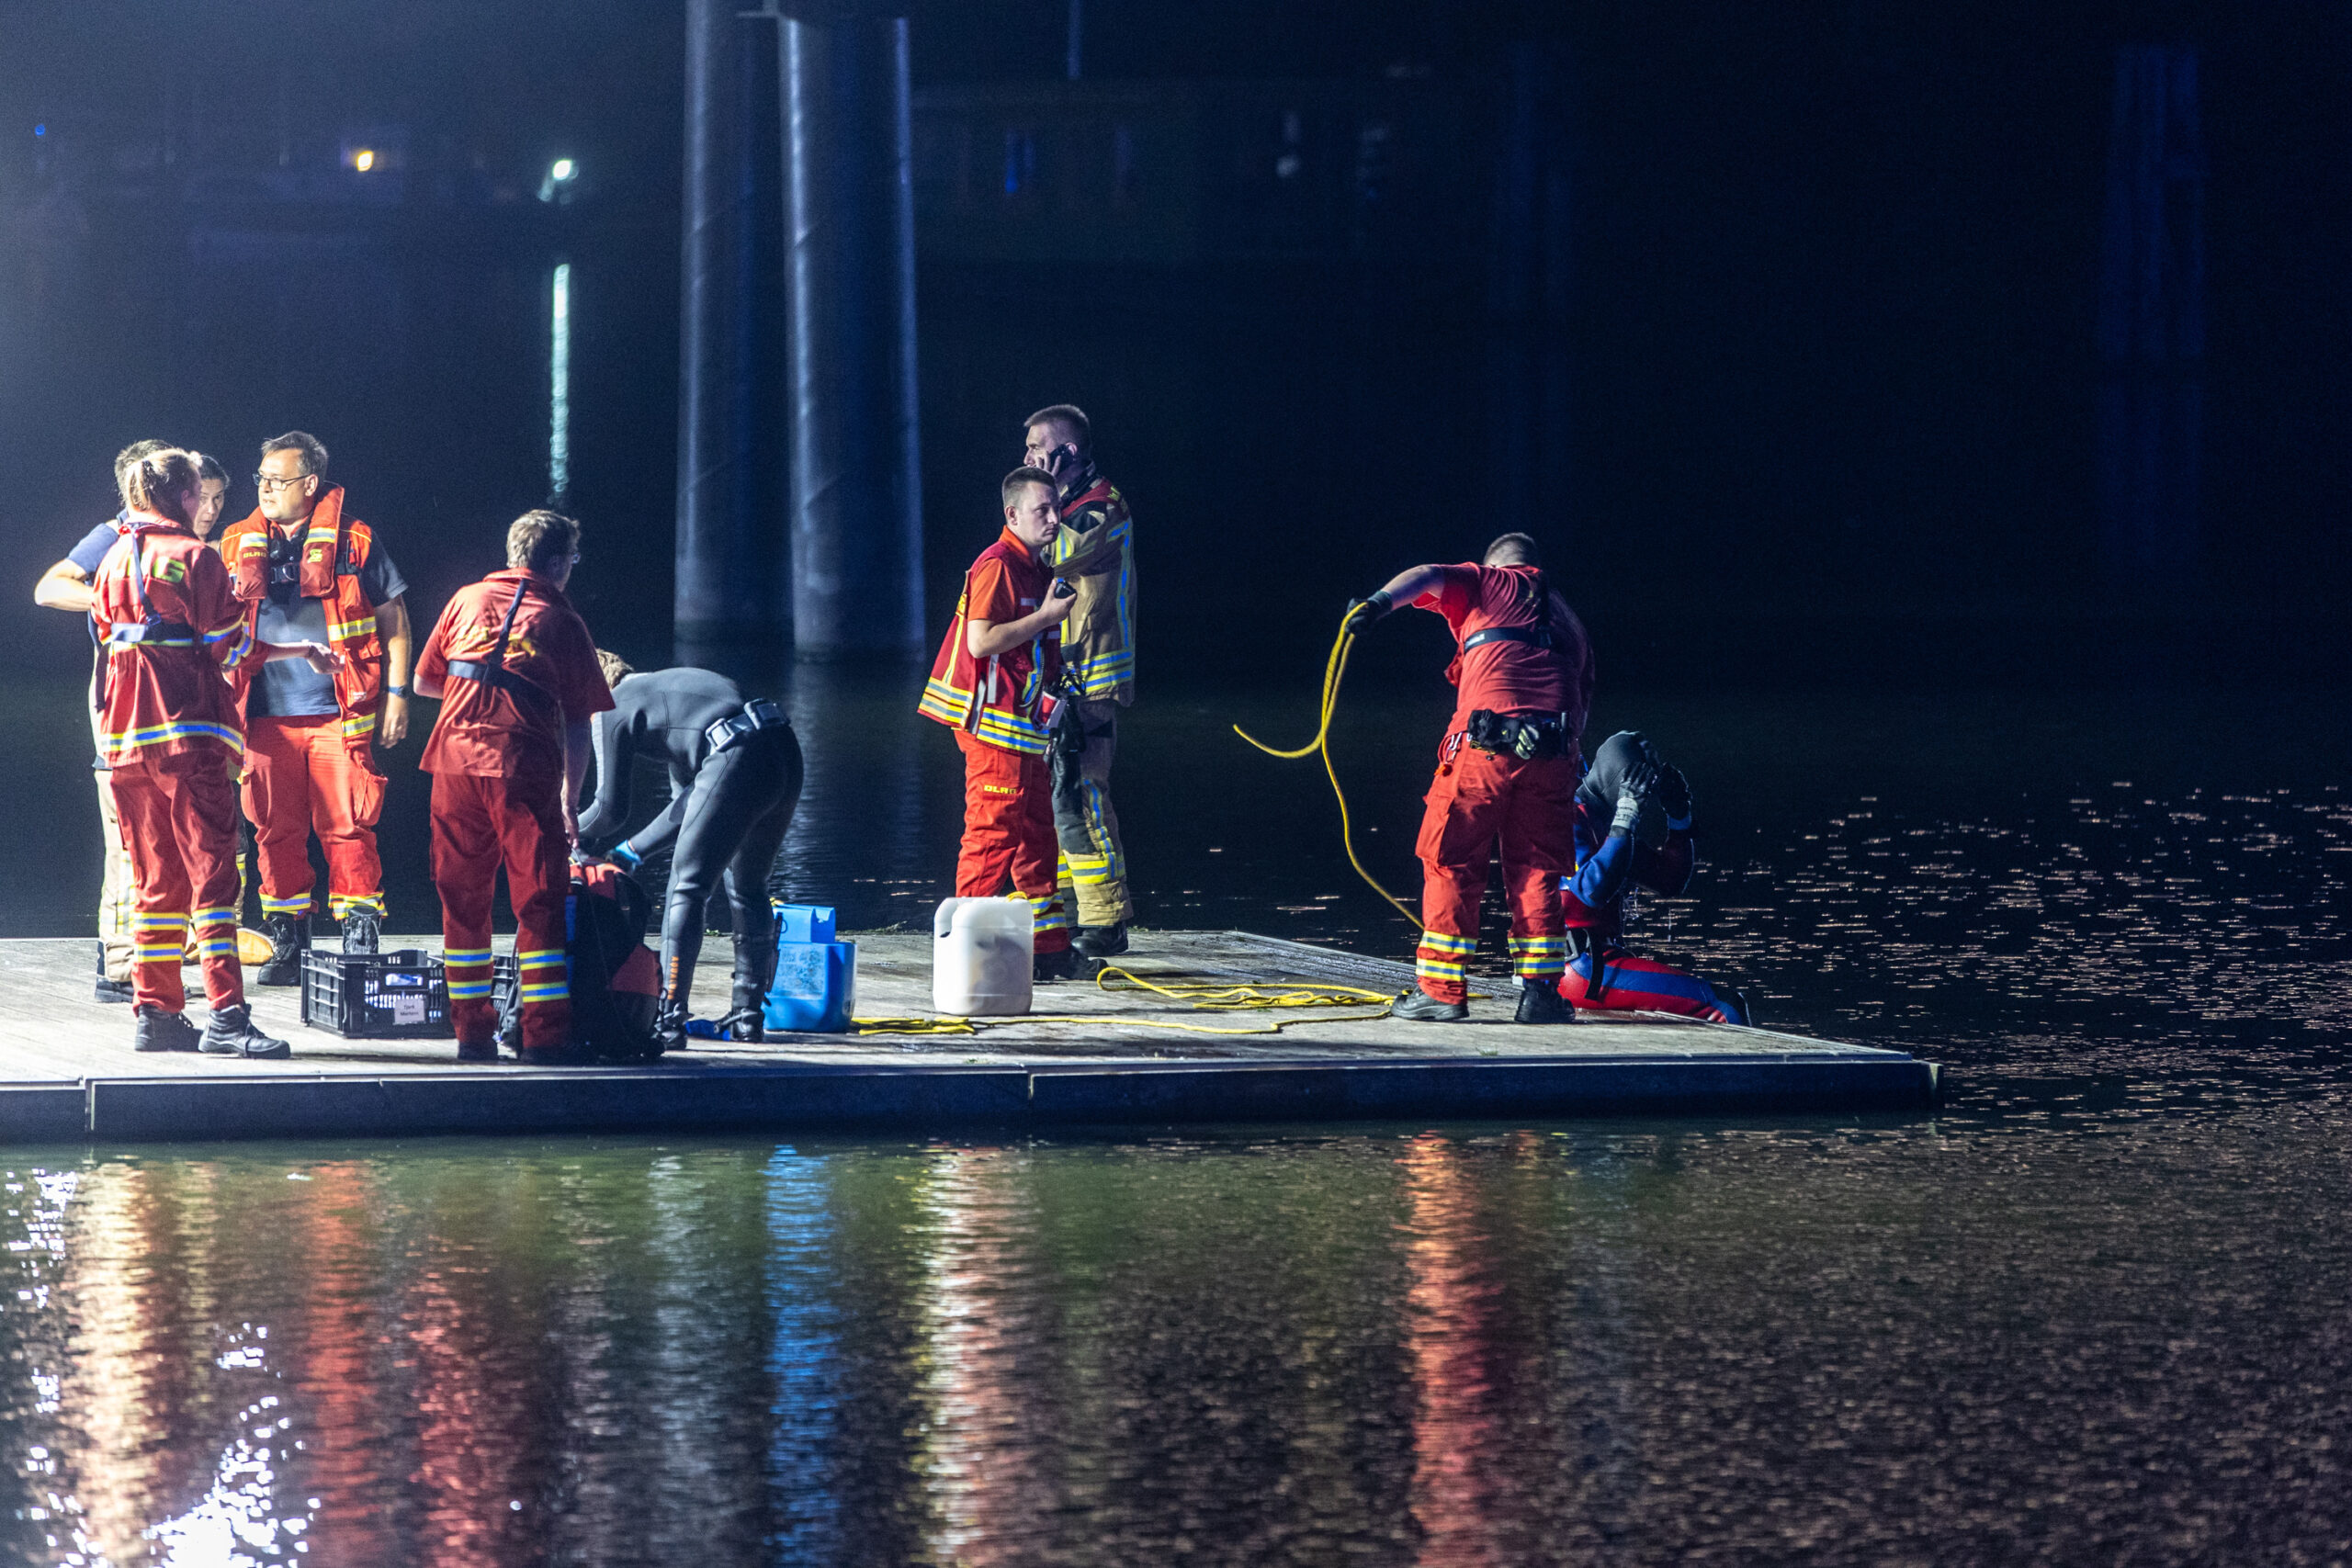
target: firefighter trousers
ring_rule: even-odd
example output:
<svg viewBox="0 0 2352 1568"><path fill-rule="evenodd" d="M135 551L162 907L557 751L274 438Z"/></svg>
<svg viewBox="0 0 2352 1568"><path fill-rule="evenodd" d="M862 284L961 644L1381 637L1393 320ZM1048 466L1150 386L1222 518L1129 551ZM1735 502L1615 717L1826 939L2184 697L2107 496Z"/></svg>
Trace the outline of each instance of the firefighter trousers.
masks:
<svg viewBox="0 0 2352 1568"><path fill-rule="evenodd" d="M356 746L344 738L340 719L333 716L290 717L261 716L248 721L244 807L255 828L263 915L307 917L311 908L313 873L307 850L310 834L316 831L327 863L330 912L338 920L356 908L384 914L381 869L374 830L383 807L386 784L364 739Z"/></svg>
<svg viewBox="0 0 2352 1568"><path fill-rule="evenodd" d="M1108 795L1108 782L1115 749L1118 706L1110 700L1080 699L1065 721L1072 745L1064 746L1058 737L1050 756L1055 828L1059 850L1057 881L1064 905L1080 927L1110 927L1128 920L1134 916L1117 816Z"/></svg>
<svg viewBox="0 0 2352 1568"><path fill-rule="evenodd" d="M1574 793L1579 780L1576 759L1566 756L1524 761L1450 743L1453 754L1443 758L1428 794L1417 851L1424 864L1422 914L1425 929L1416 952L1416 978L1422 991L1442 1001L1459 1002L1467 998L1464 964L1476 948L1482 899L1498 848L1510 917L1510 952L1521 979L1555 982L1566 965L1564 919L1556 889L1561 874L1573 869Z"/></svg>
<svg viewBox="0 0 2352 1568"><path fill-rule="evenodd" d="M992 745L961 731L956 736L966 759L966 795L964 828L956 881L956 897L997 897L1008 886L1033 908L1034 952L1043 954L1068 951L1070 942L1070 921L1057 887L1057 848L1047 758Z"/></svg>
<svg viewBox="0 0 2352 1568"><path fill-rule="evenodd" d="M569 846L559 780L537 784L505 778L443 773L434 774L430 813L431 868L443 907L445 961L457 1038L463 1045L491 1043L497 1028L492 994L492 911L495 877L503 864L517 923L515 955L520 971L521 1044L526 1050L563 1048L570 1039L566 902L570 888Z"/></svg>
<svg viewBox="0 0 2352 1568"><path fill-rule="evenodd" d="M776 938L768 879L803 788L804 761L796 733L787 728L759 730L707 760L695 776L675 842L661 942L664 996L689 1002L710 898L722 886L728 898L735 940L734 1005L757 1007L773 975Z"/></svg>
<svg viewBox="0 0 2352 1568"><path fill-rule="evenodd" d="M117 766L110 774L121 836L136 879L130 919L135 947L134 1001L170 1012L183 1011L186 1002L180 965L192 935L201 959L208 1002L215 1010L242 1004L244 996L236 943L238 883L236 804L232 758L220 748L209 747Z"/></svg>

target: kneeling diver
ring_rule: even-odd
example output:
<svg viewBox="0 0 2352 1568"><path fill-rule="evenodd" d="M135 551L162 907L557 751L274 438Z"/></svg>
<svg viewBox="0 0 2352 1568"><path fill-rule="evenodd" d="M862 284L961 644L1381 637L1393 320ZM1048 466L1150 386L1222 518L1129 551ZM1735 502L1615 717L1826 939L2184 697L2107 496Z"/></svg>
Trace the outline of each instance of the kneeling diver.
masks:
<svg viewBox="0 0 2352 1568"><path fill-rule="evenodd" d="M1560 883L1569 959L1559 994L1577 1009L1657 1011L1743 1025L1750 1021L1740 995L1649 959L1636 957L1620 947L1623 896L1631 885L1665 896L1678 896L1687 887L1696 862L1690 834L1692 809L1688 783L1642 735L1627 731L1615 734L1597 749L1576 795L1577 871Z"/></svg>
<svg viewBox="0 0 2352 1568"><path fill-rule="evenodd" d="M662 997L656 1032L665 1052L682 1049L708 901L723 882L731 910L735 952L731 1009L721 1023L722 1037L750 1041L763 1039L763 1007L776 961L775 919L766 884L804 784L804 762L796 735L780 709L764 697L747 703L734 682L713 671L686 666L642 674L603 649L598 650L616 705L594 720L594 747L598 776L594 799L579 819L582 849L618 833L628 813L634 763L639 759L666 764L672 785L672 804L652 822L604 852L626 870L676 840L662 934Z"/></svg>

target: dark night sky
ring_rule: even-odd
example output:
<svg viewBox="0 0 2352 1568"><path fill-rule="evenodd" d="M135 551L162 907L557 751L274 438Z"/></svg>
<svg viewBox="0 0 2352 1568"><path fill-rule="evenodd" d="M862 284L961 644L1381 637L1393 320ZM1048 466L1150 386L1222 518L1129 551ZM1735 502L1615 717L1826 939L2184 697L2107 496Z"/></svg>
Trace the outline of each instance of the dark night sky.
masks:
<svg viewBox="0 0 2352 1568"><path fill-rule="evenodd" d="M1940 1L1756 6L1716 0L1512 7L1414 3L1088 0L1086 61L1090 76L1319 78L1424 67L1476 100L1490 91L1498 49L1510 39L1548 34L1570 61L1575 171L1575 496L1588 556L1614 573L1748 608L2095 611L2091 333L2113 51L2120 40L2191 40L2201 50L2210 255L2205 588L2199 608L2340 615L2352 319L2352 18L2342 3L2123 6ZM682 24L673 5L501 0L370 0L323 6L284 0L91 0L73 6L0 3L0 117L17 161L34 118L95 135L201 93L224 122L268 123L282 87L289 118L323 139L346 123L408 121L417 140L520 174L563 152L594 170L597 232L633 259L637 316L621 331L642 396L628 416L650 429L665 419L673 349ZM1058 76L1066 11L1049 0L974 0L918 13L916 85ZM1138 453L1130 488L1192 502L1197 496ZM1461 469L1460 456L1434 441L1426 465ZM1476 468L1448 502L1476 512ZM1214 430L1170 449L1217 452ZM1384 550L1410 552L1409 517Z"/></svg>

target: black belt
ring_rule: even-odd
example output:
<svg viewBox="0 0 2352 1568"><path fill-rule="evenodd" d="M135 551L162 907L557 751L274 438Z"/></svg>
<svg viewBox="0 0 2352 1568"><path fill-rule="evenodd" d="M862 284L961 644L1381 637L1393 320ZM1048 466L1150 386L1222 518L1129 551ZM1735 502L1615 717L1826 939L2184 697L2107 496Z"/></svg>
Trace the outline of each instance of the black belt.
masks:
<svg viewBox="0 0 2352 1568"><path fill-rule="evenodd" d="M705 731L710 755L716 756L760 730L789 728L789 718L769 699L758 698L747 705L740 713L714 722Z"/></svg>
<svg viewBox="0 0 2352 1568"><path fill-rule="evenodd" d="M1472 633L1462 641L1461 649L1464 652L1487 644L1505 641L1523 644L1549 650L1555 646L1550 627L1496 626Z"/></svg>

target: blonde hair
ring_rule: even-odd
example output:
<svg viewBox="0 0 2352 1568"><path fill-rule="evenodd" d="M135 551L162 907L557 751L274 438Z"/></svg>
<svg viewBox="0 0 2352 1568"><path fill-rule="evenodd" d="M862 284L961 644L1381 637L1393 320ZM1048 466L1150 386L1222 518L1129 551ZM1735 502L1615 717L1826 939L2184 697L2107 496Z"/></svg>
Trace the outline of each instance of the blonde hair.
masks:
<svg viewBox="0 0 2352 1568"><path fill-rule="evenodd" d="M126 502L134 508L160 515L185 525L193 526L193 515L187 503L189 493L200 491L201 473L197 459L185 450L168 449L139 459L128 470L123 487Z"/></svg>
<svg viewBox="0 0 2352 1568"><path fill-rule="evenodd" d="M608 686L615 685L624 677L636 672L633 667L618 655L598 647L594 651L601 670Z"/></svg>
<svg viewBox="0 0 2352 1568"><path fill-rule="evenodd" d="M526 513L511 525L507 536L507 559L510 569L544 570L578 551L581 530L578 522L554 511L539 509Z"/></svg>

